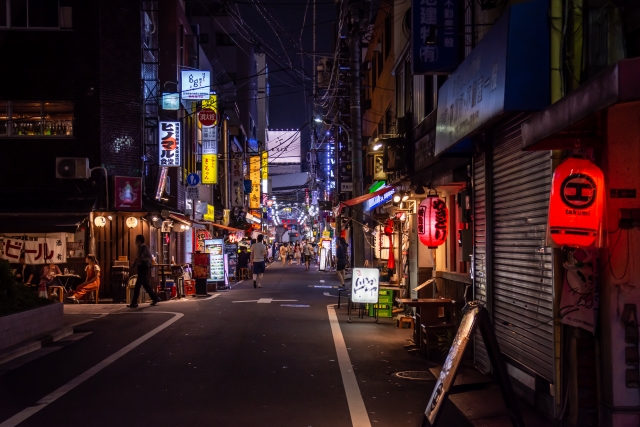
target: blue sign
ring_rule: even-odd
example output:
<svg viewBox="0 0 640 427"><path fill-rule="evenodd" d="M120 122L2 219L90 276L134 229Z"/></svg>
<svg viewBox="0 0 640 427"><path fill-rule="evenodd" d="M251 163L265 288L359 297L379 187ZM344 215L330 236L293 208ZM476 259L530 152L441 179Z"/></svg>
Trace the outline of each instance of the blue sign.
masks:
<svg viewBox="0 0 640 427"><path fill-rule="evenodd" d="M448 74L455 70L459 62L459 57L458 4L458 0L412 0L412 61L414 74Z"/></svg>
<svg viewBox="0 0 640 427"><path fill-rule="evenodd" d="M507 112L540 110L549 105L550 99L549 6L549 0L534 0L528 2L516 4L504 13L439 90L436 129L435 156L447 152L471 150L470 137Z"/></svg>
<svg viewBox="0 0 640 427"><path fill-rule="evenodd" d="M363 212L367 212L391 200L393 195L395 192L395 188L391 187L388 191L380 195L378 195L370 199L366 200L363 204Z"/></svg>
<svg viewBox="0 0 640 427"><path fill-rule="evenodd" d="M162 106L163 110L180 110L180 97L179 93L162 93Z"/></svg>
<svg viewBox="0 0 640 427"><path fill-rule="evenodd" d="M200 180L199 176L197 174L193 173L192 173L188 175L187 180L187 184L191 186L195 186L199 184Z"/></svg>

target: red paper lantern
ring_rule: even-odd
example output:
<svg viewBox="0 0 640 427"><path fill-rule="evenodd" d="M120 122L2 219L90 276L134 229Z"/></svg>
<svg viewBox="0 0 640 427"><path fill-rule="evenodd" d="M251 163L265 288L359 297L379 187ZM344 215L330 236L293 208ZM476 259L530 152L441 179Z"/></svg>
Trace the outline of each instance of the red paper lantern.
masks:
<svg viewBox="0 0 640 427"><path fill-rule="evenodd" d="M604 206L604 179L603 172L595 165L586 159L569 158L557 167L553 175L550 198L548 223L551 238L559 246L588 247L594 244L598 235L602 219Z"/></svg>
<svg viewBox="0 0 640 427"><path fill-rule="evenodd" d="M434 196L430 195L420 203L418 210L418 233L421 243L432 249L442 245L445 241L447 236L448 222L448 212L445 201L440 198L436 195Z"/></svg>

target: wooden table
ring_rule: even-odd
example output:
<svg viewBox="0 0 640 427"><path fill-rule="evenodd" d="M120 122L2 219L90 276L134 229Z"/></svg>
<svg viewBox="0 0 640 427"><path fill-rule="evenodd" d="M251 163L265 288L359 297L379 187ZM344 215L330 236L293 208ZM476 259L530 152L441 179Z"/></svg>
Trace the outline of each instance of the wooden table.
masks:
<svg viewBox="0 0 640 427"><path fill-rule="evenodd" d="M155 264L151 267L155 267L159 268L159 272L161 276L161 283L159 287L158 286L158 291L160 291L165 292L165 296L166 294L166 274L165 267L167 267L171 268L173 266L170 264Z"/></svg>
<svg viewBox="0 0 640 427"><path fill-rule="evenodd" d="M438 317L438 309L452 304L454 301L448 298L436 298L438 299L426 298L413 299L407 298L396 298L396 301L401 304L416 308L416 320L414 323L414 334L413 338L414 342L418 347L422 347L421 326L424 322L429 323L435 323L434 320L437 321Z"/></svg>

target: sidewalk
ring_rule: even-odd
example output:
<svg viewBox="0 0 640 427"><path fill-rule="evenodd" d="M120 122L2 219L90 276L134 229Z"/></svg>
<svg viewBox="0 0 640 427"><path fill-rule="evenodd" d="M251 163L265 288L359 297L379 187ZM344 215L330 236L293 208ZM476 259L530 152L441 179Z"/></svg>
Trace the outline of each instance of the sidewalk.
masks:
<svg viewBox="0 0 640 427"><path fill-rule="evenodd" d="M412 331L408 329L396 329L394 318L381 318L378 325L372 317L357 318L357 310L352 310L351 323L347 321L347 305L343 294L342 307L336 310L355 371L359 381L367 408L395 405L384 412L398 414L392 419L384 420L376 419L376 411L369 411L371 420L379 425L416 425L416 416L421 419L434 387L446 355L437 354L428 359L416 351L409 351L405 346L411 344ZM483 374L473 366L472 359L468 353L453 385L464 385L463 392L449 396L442 409L438 426L512 427L497 383L489 376ZM550 426L553 422L544 418L523 399L519 399L519 408L526 427ZM367 398L371 393L375 395L376 386L388 389L389 394L402 390L403 397L400 401L393 399ZM318 272L319 277L325 280L327 285L337 284L335 273ZM410 380L395 376L399 371L418 378ZM337 295L336 290L331 290L330 294ZM367 379L361 382L360 377Z"/></svg>

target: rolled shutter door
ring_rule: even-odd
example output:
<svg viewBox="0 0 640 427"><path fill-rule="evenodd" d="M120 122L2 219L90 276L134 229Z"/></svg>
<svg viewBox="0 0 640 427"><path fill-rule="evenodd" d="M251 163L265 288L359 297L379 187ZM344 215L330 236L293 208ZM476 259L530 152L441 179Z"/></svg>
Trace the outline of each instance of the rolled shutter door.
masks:
<svg viewBox="0 0 640 427"><path fill-rule="evenodd" d="M473 187L474 195L474 214L473 218L474 232L474 298L484 303L487 301L486 290L486 204L485 165L485 154L483 152L475 158L474 163ZM481 370L486 373L490 372L490 363L479 330L475 335L475 348L474 353L475 365Z"/></svg>

